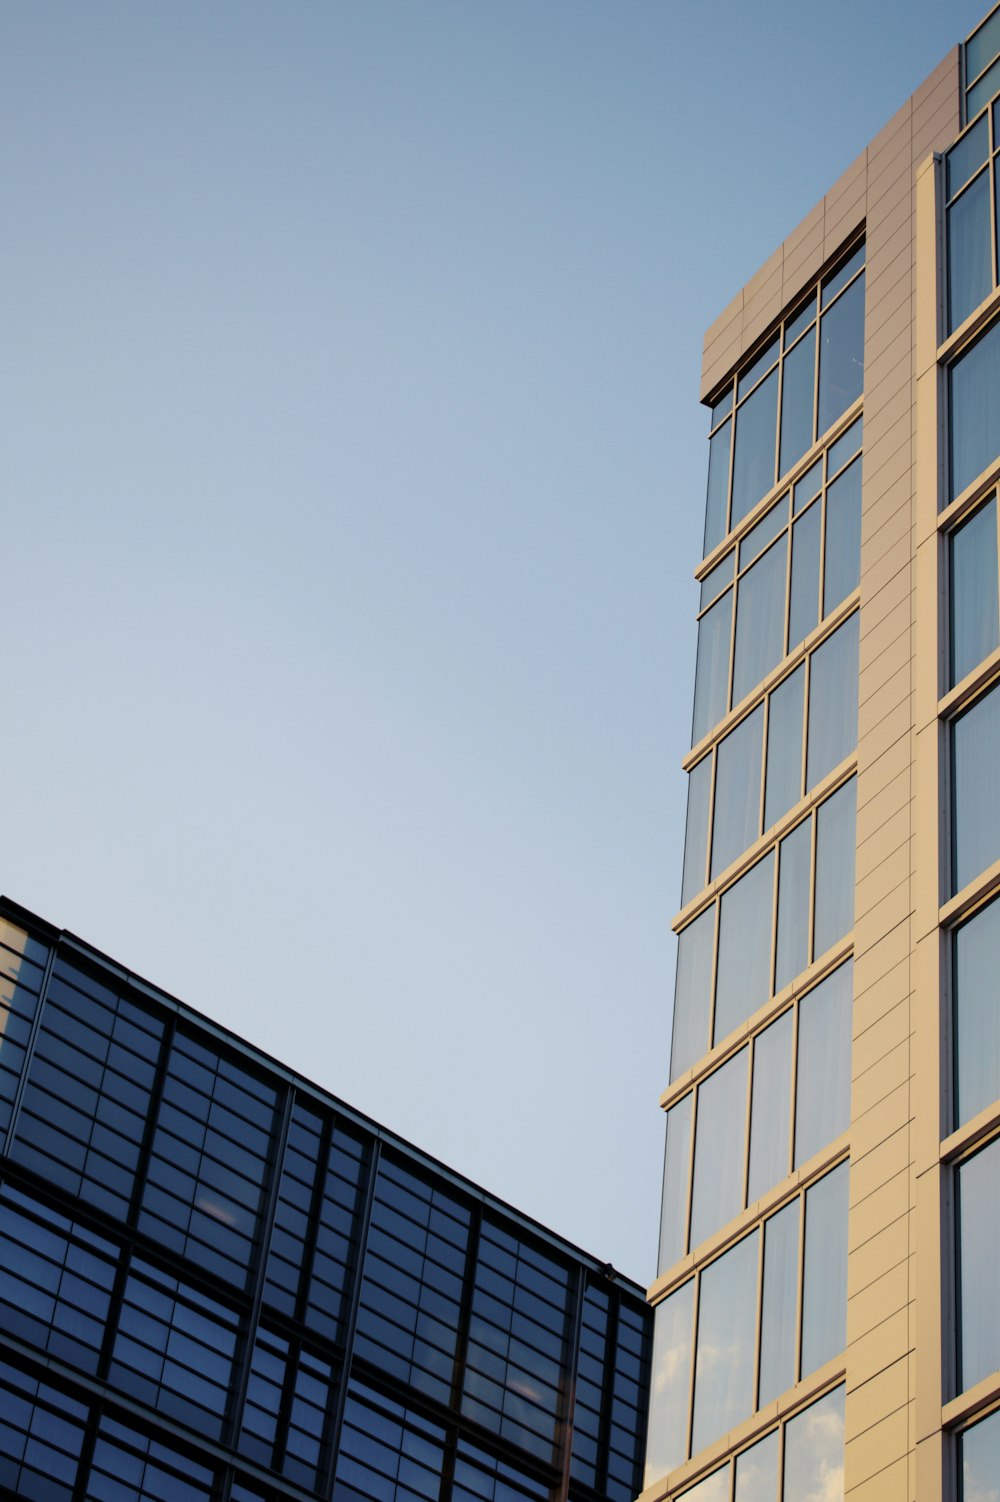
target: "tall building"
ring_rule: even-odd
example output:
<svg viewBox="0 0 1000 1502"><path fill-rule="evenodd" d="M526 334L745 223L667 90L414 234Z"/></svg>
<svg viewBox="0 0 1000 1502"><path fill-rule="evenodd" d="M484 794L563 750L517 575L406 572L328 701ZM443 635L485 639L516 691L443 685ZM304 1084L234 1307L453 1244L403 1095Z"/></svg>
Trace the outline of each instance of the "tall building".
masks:
<svg viewBox="0 0 1000 1502"><path fill-rule="evenodd" d="M641 1289L71 936L0 900L0 1495L44 1502L280 1502L629 1502L639 1488L651 1321Z"/></svg>
<svg viewBox="0 0 1000 1502"><path fill-rule="evenodd" d="M667 1126L649 1435L644 1502L935 1502L1000 1498L1000 983L1000 617L998 613L997 490L1000 479L1000 293L997 230L1000 158L1000 9L945 59L707 331L700 390L711 428L693 726L670 1077L662 1099Z"/></svg>

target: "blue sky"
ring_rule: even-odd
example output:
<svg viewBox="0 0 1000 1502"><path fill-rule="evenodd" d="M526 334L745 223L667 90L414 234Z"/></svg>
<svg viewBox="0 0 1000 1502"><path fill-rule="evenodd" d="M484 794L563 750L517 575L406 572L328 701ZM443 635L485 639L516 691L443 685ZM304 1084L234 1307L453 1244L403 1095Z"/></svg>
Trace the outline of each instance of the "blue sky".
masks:
<svg viewBox="0 0 1000 1502"><path fill-rule="evenodd" d="M980 3L888 5L666 0L163 0L150 4L14 0L0 14L0 167L6 222L0 295L0 481L4 502L6 801L0 889L100 947L641 1281L653 1275L673 958L693 663L695 586L707 456L697 386L702 330L980 13Z"/></svg>

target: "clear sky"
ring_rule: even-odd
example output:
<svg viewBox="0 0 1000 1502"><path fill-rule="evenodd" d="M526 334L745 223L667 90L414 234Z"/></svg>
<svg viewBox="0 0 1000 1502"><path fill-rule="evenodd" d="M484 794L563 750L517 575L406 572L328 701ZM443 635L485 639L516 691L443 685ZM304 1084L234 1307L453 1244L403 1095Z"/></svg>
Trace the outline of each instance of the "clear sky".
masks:
<svg viewBox="0 0 1000 1502"><path fill-rule="evenodd" d="M0 485L3 502L5 793L0 889L181 997L642 1282L653 1277L673 963L694 645L693 613L707 451L697 390L702 330L980 13L986 0L843 0L835 7L806 0L348 0L9 0L0 11L0 168L4 221L0 294Z"/></svg>

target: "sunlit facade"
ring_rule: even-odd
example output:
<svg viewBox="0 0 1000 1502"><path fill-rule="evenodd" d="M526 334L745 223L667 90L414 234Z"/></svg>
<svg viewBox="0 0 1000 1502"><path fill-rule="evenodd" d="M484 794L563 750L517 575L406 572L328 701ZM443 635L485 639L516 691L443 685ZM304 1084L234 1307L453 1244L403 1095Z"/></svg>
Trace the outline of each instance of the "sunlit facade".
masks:
<svg viewBox="0 0 1000 1502"><path fill-rule="evenodd" d="M656 1319L644 1502L997 1502L1000 1497L1000 1309L994 1268L1000 1228L1000 632L997 512L1000 454L1000 7L933 73L707 332L700 395L709 410L709 462L694 704L671 1059L663 1101L667 1126L658 1278L649 1292Z"/></svg>
<svg viewBox="0 0 1000 1502"><path fill-rule="evenodd" d="M630 1502L640 1486L651 1320L640 1288L74 938L0 898L0 1495L46 1502L434 1502Z"/></svg>

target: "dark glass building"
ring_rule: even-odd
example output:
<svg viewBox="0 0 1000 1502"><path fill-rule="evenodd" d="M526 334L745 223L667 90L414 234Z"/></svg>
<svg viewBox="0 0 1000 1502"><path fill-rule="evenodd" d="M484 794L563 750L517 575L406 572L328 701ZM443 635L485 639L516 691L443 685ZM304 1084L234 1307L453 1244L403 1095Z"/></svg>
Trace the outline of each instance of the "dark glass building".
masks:
<svg viewBox="0 0 1000 1502"><path fill-rule="evenodd" d="M244 1502L331 1498L344 1502L626 1502L638 1492L647 1398L650 1318L641 1289L71 936L0 898L0 1495L49 1502Z"/></svg>

